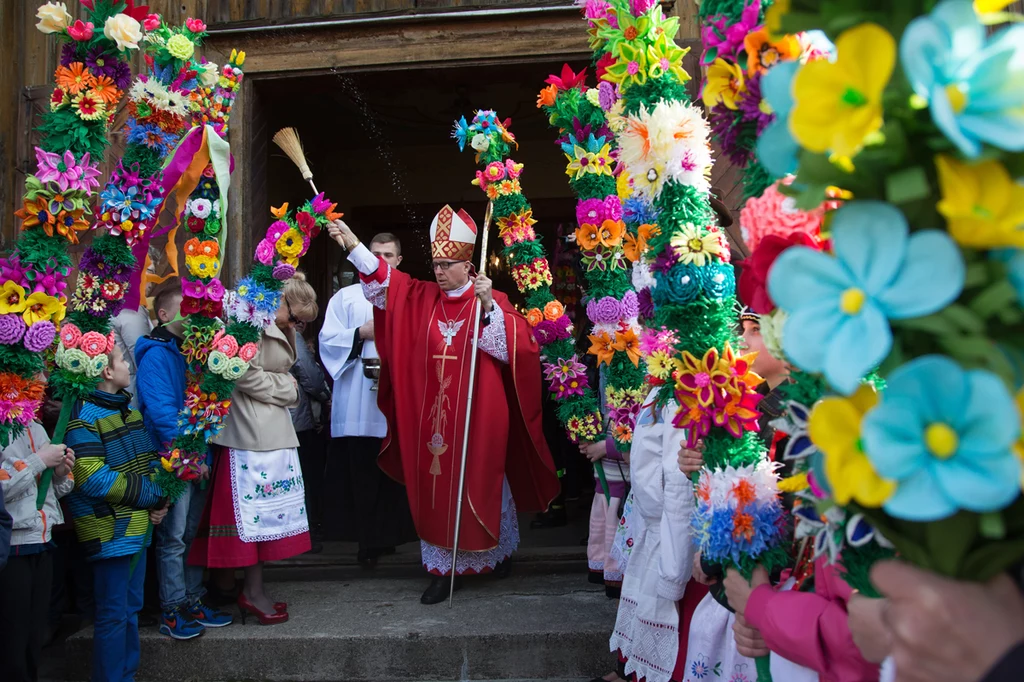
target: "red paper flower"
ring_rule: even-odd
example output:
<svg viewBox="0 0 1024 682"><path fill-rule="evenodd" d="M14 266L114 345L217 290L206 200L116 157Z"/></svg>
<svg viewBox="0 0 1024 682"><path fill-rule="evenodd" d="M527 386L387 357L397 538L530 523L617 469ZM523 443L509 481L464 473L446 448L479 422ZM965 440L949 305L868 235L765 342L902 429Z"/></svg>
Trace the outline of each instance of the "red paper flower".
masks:
<svg viewBox="0 0 1024 682"><path fill-rule="evenodd" d="M72 26L68 27L68 33L70 37L77 41L89 41L93 36L94 30L94 26L92 22L84 22L81 20L76 20Z"/></svg>
<svg viewBox="0 0 1024 682"><path fill-rule="evenodd" d="M817 250L820 246L808 235L799 231L784 238L777 235L768 235L763 238L755 251L741 263L741 273L737 284L740 301L756 313L764 315L772 312L776 307L768 292L767 285L768 274L775 261L782 252L793 246L806 246Z"/></svg>
<svg viewBox="0 0 1024 682"><path fill-rule="evenodd" d="M573 72L568 64L564 64L561 73L560 77L552 74L544 82L555 86L561 90L569 90L575 88L585 92L586 69L581 70L578 74Z"/></svg>
<svg viewBox="0 0 1024 682"><path fill-rule="evenodd" d="M205 31L207 27L205 23L201 19L193 18L187 18L185 23L187 28L191 31L195 33L201 33Z"/></svg>

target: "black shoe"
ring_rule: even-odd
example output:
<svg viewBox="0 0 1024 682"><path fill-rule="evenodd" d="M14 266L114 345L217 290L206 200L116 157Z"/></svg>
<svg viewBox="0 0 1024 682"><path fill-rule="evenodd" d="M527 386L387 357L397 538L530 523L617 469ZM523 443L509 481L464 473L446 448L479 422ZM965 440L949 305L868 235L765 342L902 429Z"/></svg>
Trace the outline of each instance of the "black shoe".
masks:
<svg viewBox="0 0 1024 682"><path fill-rule="evenodd" d="M378 562L378 555L377 550L361 548L357 554L357 561L362 568L367 569L375 568Z"/></svg>
<svg viewBox="0 0 1024 682"><path fill-rule="evenodd" d="M421 597L421 603L427 605L440 603L446 600L449 596L451 581L451 577L441 576L435 576L430 585L425 591ZM460 576L456 576L455 580L454 589L458 591L461 587L462 580Z"/></svg>
<svg viewBox="0 0 1024 682"><path fill-rule="evenodd" d="M621 586L616 586L606 585L605 587L606 597L610 599L619 599L621 595Z"/></svg>
<svg viewBox="0 0 1024 682"><path fill-rule="evenodd" d="M567 513L564 506L553 506L546 511L536 515L530 524L530 529L547 529L565 526L567 525Z"/></svg>
<svg viewBox="0 0 1024 682"><path fill-rule="evenodd" d="M510 576L512 571L512 558L507 558L496 565L492 573L499 579L504 579Z"/></svg>
<svg viewBox="0 0 1024 682"><path fill-rule="evenodd" d="M588 571L588 581L590 584L603 585L605 584L603 572L593 571Z"/></svg>
<svg viewBox="0 0 1024 682"><path fill-rule="evenodd" d="M319 554L323 552L324 546L322 542L318 540L312 539L311 542L311 546L310 550L308 550L307 554Z"/></svg>

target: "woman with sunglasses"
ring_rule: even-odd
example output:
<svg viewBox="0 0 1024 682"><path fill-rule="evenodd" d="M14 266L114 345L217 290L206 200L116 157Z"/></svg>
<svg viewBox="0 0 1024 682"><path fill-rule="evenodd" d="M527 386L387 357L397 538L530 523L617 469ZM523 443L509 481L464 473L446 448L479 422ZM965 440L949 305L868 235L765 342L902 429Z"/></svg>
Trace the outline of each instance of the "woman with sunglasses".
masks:
<svg viewBox="0 0 1024 682"><path fill-rule="evenodd" d="M310 551L311 544L304 497L304 483L297 450L299 444L288 409L299 405L299 387L290 371L296 360L296 323L314 321L318 312L315 291L300 272L284 285L275 324L265 330L259 344L259 350L246 373L234 386L231 409L223 429L214 440L219 449L212 481L212 490L199 531L190 553L190 562L212 568L244 568L244 584L237 601L244 622L249 613L265 625L283 623L289 619L286 603L273 601L264 591L263 564L268 561L278 561Z"/></svg>

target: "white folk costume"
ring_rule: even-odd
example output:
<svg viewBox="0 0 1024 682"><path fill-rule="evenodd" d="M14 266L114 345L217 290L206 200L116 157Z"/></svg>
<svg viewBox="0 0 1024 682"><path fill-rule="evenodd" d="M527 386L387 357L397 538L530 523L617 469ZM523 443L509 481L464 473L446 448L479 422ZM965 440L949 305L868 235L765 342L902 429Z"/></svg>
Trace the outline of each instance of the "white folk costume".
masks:
<svg viewBox="0 0 1024 682"><path fill-rule="evenodd" d="M624 461L623 455L618 450L612 437L605 440L606 454L598 464L603 467L608 490L607 497L597 474L595 472L595 493L590 514L589 531L587 552L590 581L596 584L605 584L609 597L618 597L623 578L623 569L611 551L621 519L620 510L629 483L629 466Z"/></svg>
<svg viewBox="0 0 1024 682"><path fill-rule="evenodd" d="M692 572L694 550L690 541L689 523L693 505L693 488L691 482L678 468L677 454L685 432L673 427L671 419L677 409L674 403L667 404L656 417L652 403L657 393L652 391L638 417L630 457L633 504L631 516L641 519L634 532L635 540L623 583L619 609L609 647L627 659L625 672L650 682L669 682L676 666L679 643L679 619L677 602L682 599Z"/></svg>
<svg viewBox="0 0 1024 682"><path fill-rule="evenodd" d="M328 480L342 481L342 493L352 504L355 528L346 528L343 535L358 540L360 561L372 561L381 553L416 538L404 488L385 474L376 463L382 441L387 432L387 422L377 403L377 395L373 380L364 374L363 359L378 359L374 340L360 338L359 327L373 319L373 305L364 297L362 284L357 283L340 289L329 301L319 338L321 360L334 381L331 416L332 456L327 465ZM331 524L342 524L347 515L338 514Z"/></svg>
<svg viewBox="0 0 1024 682"><path fill-rule="evenodd" d="M428 571L439 575L450 574L466 408L476 300L471 280L457 290L443 292L435 281L416 281L372 255L364 245L356 246L348 256L360 273L366 298L374 305L375 336L382 364L378 400L389 426L379 460L384 471L406 485L410 507L422 545L423 562ZM524 511L543 511L559 492L559 483L542 432L539 348L525 321L500 292L493 292L494 307L482 319L470 431L457 574L489 572L510 555L518 543L517 502ZM430 229L432 258L470 261L476 238L476 227L469 215L446 206L435 216Z"/></svg>
<svg viewBox="0 0 1024 682"><path fill-rule="evenodd" d="M683 682L717 681L730 682L755 682L757 675L755 661L738 653L733 630L735 615L716 601L711 595L707 594L697 607L692 619L687 646L687 654ZM789 682L789 678L777 678L779 682Z"/></svg>

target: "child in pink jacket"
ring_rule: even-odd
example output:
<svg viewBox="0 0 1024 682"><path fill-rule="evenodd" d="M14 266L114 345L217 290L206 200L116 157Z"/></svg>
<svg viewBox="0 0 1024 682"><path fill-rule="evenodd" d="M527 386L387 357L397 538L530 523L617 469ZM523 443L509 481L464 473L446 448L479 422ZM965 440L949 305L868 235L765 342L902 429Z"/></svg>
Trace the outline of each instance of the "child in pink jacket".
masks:
<svg viewBox="0 0 1024 682"><path fill-rule="evenodd" d="M730 605L743 614L748 624L757 630L768 649L791 662L818 673L820 682L878 682L879 666L866 660L854 642L848 623L847 604L854 592L841 576L838 564L829 564L827 557L819 557L813 564L814 592L780 590L770 585L763 570L756 571L749 585L735 569L730 571L725 583ZM785 574L782 585L787 583Z"/></svg>

